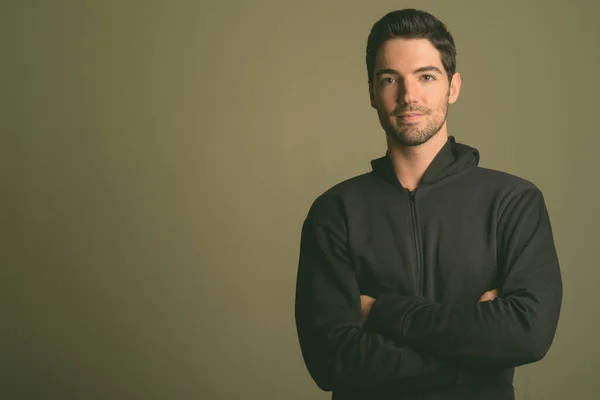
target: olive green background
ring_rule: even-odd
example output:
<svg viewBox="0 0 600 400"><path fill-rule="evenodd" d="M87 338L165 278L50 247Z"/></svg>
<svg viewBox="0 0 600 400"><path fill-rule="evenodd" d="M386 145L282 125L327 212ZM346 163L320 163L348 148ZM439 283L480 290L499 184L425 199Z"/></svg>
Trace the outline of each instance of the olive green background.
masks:
<svg viewBox="0 0 600 400"><path fill-rule="evenodd" d="M556 1L255 1L217 1L17 1L2 4L1 142L0 147L0 399L329 399L311 380L303 364L295 332L293 305L301 224L314 198L335 183L370 170L370 161L385 152L385 137L369 104L364 56L366 39L372 24L390 10L408 7L427 9L446 23L456 39L463 84L459 101L449 109L449 133L481 151L482 166L500 169L532 180L543 190L552 219L564 280L564 306L555 342L544 361L518 369L515 385L518 399L597 399L600 386L597 376L600 326L596 294L600 277L597 254L599 239L598 97L600 92L600 3L594 0Z"/></svg>

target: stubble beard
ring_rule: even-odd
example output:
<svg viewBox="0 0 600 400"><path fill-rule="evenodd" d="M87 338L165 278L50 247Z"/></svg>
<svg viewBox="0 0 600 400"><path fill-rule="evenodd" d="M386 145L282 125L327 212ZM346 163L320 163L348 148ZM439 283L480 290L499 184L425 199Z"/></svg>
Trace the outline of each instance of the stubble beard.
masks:
<svg viewBox="0 0 600 400"><path fill-rule="evenodd" d="M411 124L404 123L399 117L394 117L396 122L387 121L387 125L384 129L389 137L401 146L418 146L424 144L437 134L446 121L448 109L448 95L442 109L439 109L434 113L417 110L411 110L419 113L423 112L423 117L430 116L424 127L419 127L419 123Z"/></svg>

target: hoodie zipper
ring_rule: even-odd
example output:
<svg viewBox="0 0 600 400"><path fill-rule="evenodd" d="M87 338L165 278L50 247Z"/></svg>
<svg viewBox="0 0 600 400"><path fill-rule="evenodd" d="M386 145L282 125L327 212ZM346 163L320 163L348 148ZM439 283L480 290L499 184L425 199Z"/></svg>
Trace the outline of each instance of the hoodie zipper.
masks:
<svg viewBox="0 0 600 400"><path fill-rule="evenodd" d="M415 273L416 277L416 292L418 296L422 295L423 267L422 265L421 248L419 231L415 199L416 189L412 191L408 191L409 196L410 210L412 226L413 239L415 258L415 263L416 269Z"/></svg>

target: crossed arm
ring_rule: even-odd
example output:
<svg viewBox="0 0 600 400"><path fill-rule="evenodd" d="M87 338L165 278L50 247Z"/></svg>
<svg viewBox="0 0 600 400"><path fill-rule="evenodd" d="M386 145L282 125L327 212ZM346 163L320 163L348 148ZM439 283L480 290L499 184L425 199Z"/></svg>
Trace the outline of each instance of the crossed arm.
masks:
<svg viewBox="0 0 600 400"><path fill-rule="evenodd" d="M296 295L296 324L302 353L309 372L319 387L324 390L333 390L337 387L354 387L385 391L414 391L459 384L470 368L507 368L539 360L545 355L554 336L562 297L562 285L547 212L540 191L532 190L523 193L500 221L500 241L505 253L506 277L498 292L485 293L477 304L445 305L433 303L422 297L384 293L375 300L361 295L349 259L342 226L331 225L325 226L309 217L303 226Z"/></svg>
<svg viewBox="0 0 600 400"><path fill-rule="evenodd" d="M376 298L371 297L367 295L360 295L361 305L361 309L363 321L363 325L367 322L368 316L373 305L376 300ZM498 295L498 289L494 289L484 293L478 300L480 302L493 301Z"/></svg>

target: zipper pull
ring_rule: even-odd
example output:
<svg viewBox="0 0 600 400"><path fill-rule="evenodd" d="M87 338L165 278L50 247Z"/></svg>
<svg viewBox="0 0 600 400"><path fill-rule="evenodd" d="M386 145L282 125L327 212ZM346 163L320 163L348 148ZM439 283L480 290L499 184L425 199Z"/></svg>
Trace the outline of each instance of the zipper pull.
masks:
<svg viewBox="0 0 600 400"><path fill-rule="evenodd" d="M408 191L410 201L413 202L415 201L415 195L416 189L411 191L407 189Z"/></svg>

